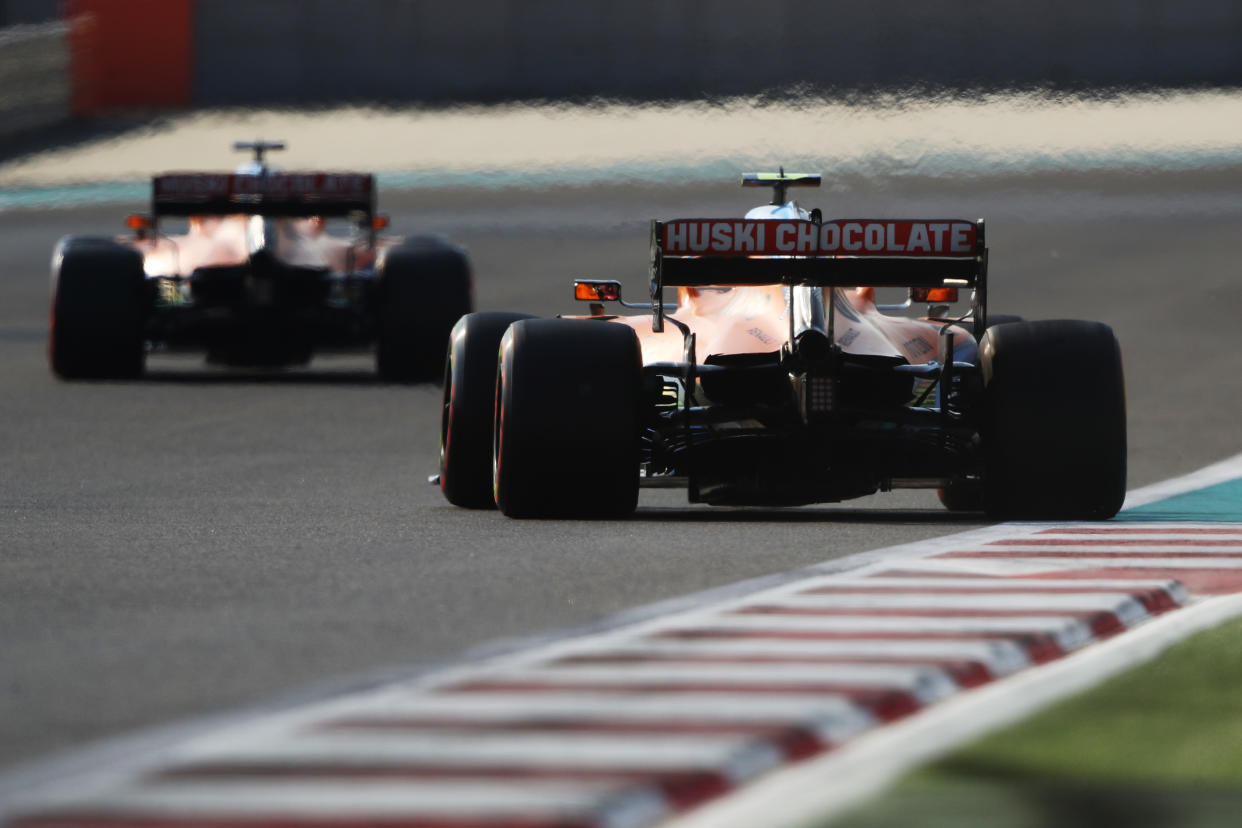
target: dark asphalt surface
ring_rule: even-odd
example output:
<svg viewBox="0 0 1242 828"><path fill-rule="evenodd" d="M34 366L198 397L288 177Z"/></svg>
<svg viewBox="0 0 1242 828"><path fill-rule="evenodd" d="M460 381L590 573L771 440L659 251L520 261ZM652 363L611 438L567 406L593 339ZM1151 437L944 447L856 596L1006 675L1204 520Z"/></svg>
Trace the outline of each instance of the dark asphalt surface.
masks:
<svg viewBox="0 0 1242 828"><path fill-rule="evenodd" d="M286 374L235 374L206 368L196 359L154 357L146 381L65 384L50 377L44 357L48 258L62 233L112 233L130 207L122 205L0 215L0 562L0 767L9 767L96 740L279 697L353 677L428 667L485 644L585 625L625 609L870 549L967 529L979 521L949 517L928 492L898 493L845 504L787 510L736 510L686 506L682 492L644 492L637 516L622 522L519 522L449 507L425 480L436 469L439 389L378 384L367 358L335 358ZM1184 473L1242 450L1241 270L1238 261L1242 169L1196 173L1063 174L947 182L921 179L842 180L803 200L829 215L988 217L993 310L1036 318L1073 317L1107 321L1121 337L1128 378L1131 488ZM635 299L644 293L647 218L741 213L757 196L727 184L683 186L398 193L381 197L397 232L418 228L444 232L468 247L476 266L478 307L552 313L573 310L568 281L581 275L620 279Z"/></svg>

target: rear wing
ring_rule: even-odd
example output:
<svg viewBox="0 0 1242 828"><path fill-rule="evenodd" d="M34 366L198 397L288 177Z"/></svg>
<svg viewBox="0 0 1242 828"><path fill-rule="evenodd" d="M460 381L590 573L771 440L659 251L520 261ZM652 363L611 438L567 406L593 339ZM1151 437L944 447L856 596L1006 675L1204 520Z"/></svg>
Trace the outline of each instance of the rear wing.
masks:
<svg viewBox="0 0 1242 828"><path fill-rule="evenodd" d="M985 244L984 222L955 219L936 220L848 219L818 222L806 219L681 219L652 222L650 272L653 308L657 308L655 324L662 327L661 299L664 286L755 285L863 286L878 287L965 287L974 290L974 303L981 318L986 290L987 250Z"/></svg>
<svg viewBox="0 0 1242 828"><path fill-rule="evenodd" d="M803 284L820 286L939 287L949 278L973 287L981 271L984 248L984 222L903 220L840 220L817 223L803 219L680 219L652 224L652 266L664 286Z"/></svg>
<svg viewBox="0 0 1242 828"><path fill-rule="evenodd" d="M242 213L267 216L298 217L316 216L335 217L361 213L368 217L375 214L375 194L374 177L369 174L347 173L285 173L249 174L178 173L155 176L152 181L152 213L157 218L165 216L221 215Z"/></svg>

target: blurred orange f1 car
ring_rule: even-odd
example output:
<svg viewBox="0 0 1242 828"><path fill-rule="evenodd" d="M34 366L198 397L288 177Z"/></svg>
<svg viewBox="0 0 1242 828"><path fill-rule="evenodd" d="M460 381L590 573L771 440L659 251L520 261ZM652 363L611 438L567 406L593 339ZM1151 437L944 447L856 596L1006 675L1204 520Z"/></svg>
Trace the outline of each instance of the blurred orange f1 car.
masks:
<svg viewBox="0 0 1242 828"><path fill-rule="evenodd" d="M265 151L284 148L282 143L237 143L234 149L254 151L256 157L233 173L174 173L154 177L151 215L128 218L133 236L121 239L69 236L60 240L53 255L51 328L48 349L53 372L65 379L136 377L142 373L148 350L202 350L211 362L233 366L283 366L307 363L315 352L373 349L380 378L403 381L439 379L448 332L458 318L471 310L472 291L470 267L463 250L439 238L389 239L376 234L388 221L376 213L375 177L367 173L277 172L263 161ZM185 221L185 232L167 235L160 225L172 219Z"/></svg>
<svg viewBox="0 0 1242 828"><path fill-rule="evenodd" d="M987 254L983 221L859 219L831 220L786 198L787 187L818 186L820 176L779 174L746 174L742 184L774 187L775 199L741 218L681 219L651 223L650 305L624 302L617 282L578 281L575 296L593 302L591 317L546 319L508 313L477 313L464 316L453 329L444 385L439 484L450 503L468 507L498 506L509 517L626 515L635 509L639 487L686 487L690 501L734 505L792 505L838 501L898 488L937 488L947 508L1036 519L1108 518L1119 510L1126 490L1125 388L1119 346L1109 326L1075 320L1027 321L987 313ZM907 300L899 305L877 305L875 288L905 288ZM604 301L651 311L649 317L605 315ZM912 319L899 311L926 301L927 316ZM662 305L664 287L678 288L676 307ZM949 312L964 293L964 309Z"/></svg>

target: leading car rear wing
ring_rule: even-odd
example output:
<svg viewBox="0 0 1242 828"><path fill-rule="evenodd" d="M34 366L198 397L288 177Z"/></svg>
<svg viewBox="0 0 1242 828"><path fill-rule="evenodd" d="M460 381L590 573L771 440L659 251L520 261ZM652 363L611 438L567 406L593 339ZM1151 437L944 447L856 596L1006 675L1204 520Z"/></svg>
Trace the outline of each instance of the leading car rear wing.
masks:
<svg viewBox="0 0 1242 828"><path fill-rule="evenodd" d="M321 216L326 217L348 216L359 212L368 217L375 214L375 196L374 177L369 174L347 173L289 173L243 174L179 173L156 176L152 181L152 209L154 217L171 216L245 214L287 217Z"/></svg>
<svg viewBox="0 0 1242 828"><path fill-rule="evenodd" d="M662 289L666 286L737 286L778 284L828 287L853 286L924 288L963 287L973 289L972 303L977 325L983 320L987 262L983 221L935 220L848 219L819 222L803 219L681 219L652 222L650 275L655 327L662 330Z"/></svg>

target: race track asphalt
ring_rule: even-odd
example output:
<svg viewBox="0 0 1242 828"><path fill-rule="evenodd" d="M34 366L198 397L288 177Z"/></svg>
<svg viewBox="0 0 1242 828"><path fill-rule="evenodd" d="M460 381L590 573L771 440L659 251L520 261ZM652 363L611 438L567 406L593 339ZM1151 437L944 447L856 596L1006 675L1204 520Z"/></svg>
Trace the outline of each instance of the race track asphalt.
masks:
<svg viewBox="0 0 1242 828"><path fill-rule="evenodd" d="M154 357L146 380L129 383L63 383L49 376L45 358L48 258L62 233L114 233L131 205L0 213L0 595L0 767L10 767L105 737L380 675L428 668L481 646L589 624L631 607L821 562L832 557L976 527L981 519L949 517L928 492L896 493L852 503L786 510L736 510L686 506L682 492L645 492L635 518L617 522L520 522L449 507L425 478L436 470L439 388L379 384L367 358L334 358L283 374L237 374L206 368L196 359ZM1122 343L1128 381L1131 488L1170 477L1242 451L1241 269L1238 262L1242 169L1189 172L1052 173L1009 178L843 180L803 201L830 215L988 217L993 312L1097 319L1113 325ZM741 213L757 195L733 185L664 185L382 193L395 230L441 231L468 247L476 267L478 308L572 313L568 282L579 276L620 279L635 299L644 292L648 218Z"/></svg>

